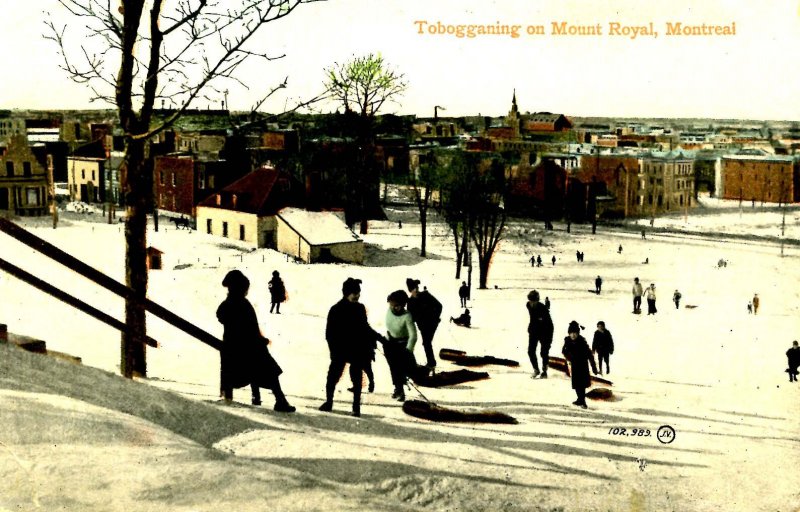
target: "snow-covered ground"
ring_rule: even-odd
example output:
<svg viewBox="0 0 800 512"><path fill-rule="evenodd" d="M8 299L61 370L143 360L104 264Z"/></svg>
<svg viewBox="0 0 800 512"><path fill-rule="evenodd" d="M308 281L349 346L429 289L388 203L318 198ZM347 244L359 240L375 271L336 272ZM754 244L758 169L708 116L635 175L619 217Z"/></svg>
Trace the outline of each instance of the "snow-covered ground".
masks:
<svg viewBox="0 0 800 512"><path fill-rule="evenodd" d="M300 265L275 252L175 228L164 221L148 242L164 252L164 270L151 271L149 297L215 335L222 336L213 312L226 295L220 281L228 270L239 267L251 280L250 299L284 373L280 381L298 411L291 415L273 412L268 391L263 408L218 402L218 353L152 316L148 331L162 346L148 350L149 378L133 382L118 377L119 333L6 274L0 274L0 319L13 332L47 340L48 348L82 357L83 365L0 347L0 510L438 510L677 510L799 510L800 385L787 382L785 352L799 333L800 209L787 209L785 246L760 238L780 236L781 210L708 204L696 215L658 218L644 241L637 226L599 230L594 236L587 225L544 232L539 222L513 221L492 263L488 290L472 290L473 329L458 328L445 320L459 313L452 240L441 223L429 225L428 258L419 258L419 227L412 209L388 208L389 221L371 223L365 265ZM517 417L519 425L433 423L407 416L392 398L389 371L381 354L375 365L377 392L363 395L362 418L352 418L346 374L338 388L333 413L320 413L328 356L324 335L325 317L347 276L363 279L362 298L373 326L382 331L387 295L414 276L445 304L434 346L519 360L520 368L488 366L491 379L448 388L420 390L433 403L461 409L494 409ZM588 411L571 406L575 396L566 377L554 371L548 380L532 380L526 349L526 293L535 288L550 299L556 333L552 353L558 355L570 320L578 320L590 342L596 321L603 319L616 340L611 375L616 401L590 403ZM124 274L122 225L101 223L101 214L65 214L55 231L49 219L21 219L21 225L122 282ZM0 256L120 319L122 300L2 234ZM658 315L632 315L630 287L636 276L658 288ZM280 270L290 297L279 315L270 315L267 282L273 270ZM668 424L676 433L669 445L658 440L657 430ZM758 315L747 315L746 304L756 292L762 300ZM646 436L613 435L614 427L645 430ZM541 253L545 266L531 269L528 258ZM249 404L249 389L236 390L235 401ZM591 294L597 274L604 279L602 294ZM670 301L675 288L684 296L679 310ZM576 262L575 251L585 252L585 262ZM459 368L441 360L441 371ZM720 238L725 233L753 238Z"/></svg>

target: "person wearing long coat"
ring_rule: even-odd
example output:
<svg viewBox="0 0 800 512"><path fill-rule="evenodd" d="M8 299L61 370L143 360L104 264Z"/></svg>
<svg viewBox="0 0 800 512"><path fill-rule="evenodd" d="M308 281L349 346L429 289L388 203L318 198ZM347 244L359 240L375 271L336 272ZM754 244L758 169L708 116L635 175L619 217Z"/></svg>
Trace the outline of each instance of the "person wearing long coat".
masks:
<svg viewBox="0 0 800 512"><path fill-rule="evenodd" d="M539 291L533 290L528 293L527 297L526 308L529 314L528 337L528 353L533 369L533 377L547 378L547 372L549 360L549 353L552 342L554 328L548 307L539 302L540 296ZM542 370L540 376L540 372L536 354L537 345L540 345L540 353L542 361Z"/></svg>
<svg viewBox="0 0 800 512"><path fill-rule="evenodd" d="M651 283L651 285L646 289L645 294L647 302L648 310L648 315L655 314L657 313L656 304L656 293L655 284Z"/></svg>
<svg viewBox="0 0 800 512"><path fill-rule="evenodd" d="M569 323L568 332L568 336L564 338L564 345L561 352L570 364L572 388L576 391L577 399L573 404L584 408L588 407L585 400L586 390L590 385L591 381L589 370L590 364L594 375L598 373L592 352L585 338L580 335L580 326L575 320Z"/></svg>
<svg viewBox="0 0 800 512"><path fill-rule="evenodd" d="M797 340L794 340L792 346L786 353L788 364L787 372L789 375L790 382L796 382L798 373L798 367L800 367L800 347Z"/></svg>
<svg viewBox="0 0 800 512"><path fill-rule="evenodd" d="M295 408L289 404L282 390L279 380L282 370L270 353L268 348L269 340L262 335L254 308L246 297L250 283L246 276L238 270L233 270L226 275L222 283L228 290L228 295L216 311L217 319L224 325L223 342L221 353L221 389L224 399L230 401L233 397L233 389L250 385L253 405L261 405L260 387L272 390L276 400L274 410L282 412L294 412Z"/></svg>
<svg viewBox="0 0 800 512"><path fill-rule="evenodd" d="M327 412L332 410L335 387L342 375L346 365L350 364L349 373L352 384L353 396L352 414L360 417L360 401L362 389L362 377L365 367L373 359L377 341L384 342L384 338L369 325L365 306L358 302L361 290L359 279L348 278L342 285L342 299L331 307L328 314L325 333L331 359L326 380L326 400L318 409Z"/></svg>
<svg viewBox="0 0 800 512"><path fill-rule="evenodd" d="M460 306L466 308L467 306L467 301L469 297L470 293L469 287L467 286L466 282L462 281L462 283L458 291L458 293L460 300Z"/></svg>
<svg viewBox="0 0 800 512"><path fill-rule="evenodd" d="M286 291L285 286L277 270L272 272L272 277L268 283L268 287L270 294L271 304L270 309L270 313L276 312L274 313L280 314L280 304L286 300Z"/></svg>

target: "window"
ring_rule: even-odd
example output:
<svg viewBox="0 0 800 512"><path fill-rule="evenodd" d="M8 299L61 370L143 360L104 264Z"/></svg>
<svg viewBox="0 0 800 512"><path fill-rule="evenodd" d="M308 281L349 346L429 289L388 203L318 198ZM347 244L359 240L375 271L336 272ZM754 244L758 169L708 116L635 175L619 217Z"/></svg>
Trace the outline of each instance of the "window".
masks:
<svg viewBox="0 0 800 512"><path fill-rule="evenodd" d="M6 172L8 177L12 177L15 175L14 170L14 163L10 161L6 161Z"/></svg>
<svg viewBox="0 0 800 512"><path fill-rule="evenodd" d="M81 179L84 180L85 180L85 171L83 168L81 171Z"/></svg>
<svg viewBox="0 0 800 512"><path fill-rule="evenodd" d="M228 224L227 222L223 222L222 231L222 236L224 237L228 237Z"/></svg>
<svg viewBox="0 0 800 512"><path fill-rule="evenodd" d="M173 187L176 186L176 175L173 171L173 173L171 173L171 184Z"/></svg>
<svg viewBox="0 0 800 512"><path fill-rule="evenodd" d="M26 201L27 205L36 206L40 204L39 200L40 196L38 188L26 188Z"/></svg>
<svg viewBox="0 0 800 512"><path fill-rule="evenodd" d="M211 219L207 219L206 222L206 229L208 234L211 234L212 232L212 221Z"/></svg>
<svg viewBox="0 0 800 512"><path fill-rule="evenodd" d="M162 185L164 185L164 173L163 171L159 171L159 183Z"/></svg>
<svg viewBox="0 0 800 512"><path fill-rule="evenodd" d="M31 177L31 163L26 161L27 162L23 162L23 175L27 177Z"/></svg>
<svg viewBox="0 0 800 512"><path fill-rule="evenodd" d="M198 189L202 190L205 189L205 184L206 186L205 179L205 172L201 170L198 174Z"/></svg>
<svg viewBox="0 0 800 512"><path fill-rule="evenodd" d="M92 181L95 181L96 177L95 179L95 172L93 169L91 172L91 177Z"/></svg>
<svg viewBox="0 0 800 512"><path fill-rule="evenodd" d="M245 239L245 227L244 225L240 225L239 228L239 240L244 241Z"/></svg>

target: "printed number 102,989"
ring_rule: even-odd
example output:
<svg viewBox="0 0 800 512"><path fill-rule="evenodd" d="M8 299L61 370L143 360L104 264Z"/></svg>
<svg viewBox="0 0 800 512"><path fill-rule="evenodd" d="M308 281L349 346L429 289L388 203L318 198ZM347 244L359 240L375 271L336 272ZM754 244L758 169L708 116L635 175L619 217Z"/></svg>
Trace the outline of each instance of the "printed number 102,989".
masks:
<svg viewBox="0 0 800 512"><path fill-rule="evenodd" d="M608 430L609 435L626 436L647 437L651 435L651 431L648 429L635 428L629 429L622 427L613 427Z"/></svg>

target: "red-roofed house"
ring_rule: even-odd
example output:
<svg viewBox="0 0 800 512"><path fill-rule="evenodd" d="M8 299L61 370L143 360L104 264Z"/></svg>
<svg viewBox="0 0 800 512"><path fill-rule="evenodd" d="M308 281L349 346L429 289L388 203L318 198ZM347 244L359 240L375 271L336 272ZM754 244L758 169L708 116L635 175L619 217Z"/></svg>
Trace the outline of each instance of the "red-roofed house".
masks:
<svg viewBox="0 0 800 512"><path fill-rule="evenodd" d="M206 233L251 243L259 247L277 248L276 232L276 213L282 208L297 202L297 190L288 174L269 167L262 167L248 174L200 202L197 207L197 229Z"/></svg>

